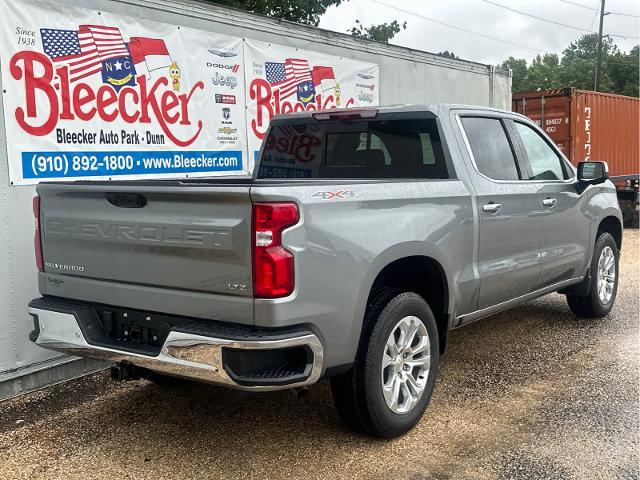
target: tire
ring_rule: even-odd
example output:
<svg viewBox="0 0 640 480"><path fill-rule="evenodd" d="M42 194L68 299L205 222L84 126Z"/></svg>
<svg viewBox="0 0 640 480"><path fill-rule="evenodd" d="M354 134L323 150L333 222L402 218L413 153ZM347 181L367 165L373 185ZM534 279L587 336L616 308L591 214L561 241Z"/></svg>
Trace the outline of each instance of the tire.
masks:
<svg viewBox="0 0 640 480"><path fill-rule="evenodd" d="M367 310L363 327L363 333L354 366L350 371L331 379L332 396L339 414L347 425L361 429L370 435L382 438L393 438L404 434L413 428L420 420L429 403L434 388L439 361L439 338L434 316L425 300L417 293L382 290L375 295ZM403 342L402 331L411 336L409 341ZM392 345L401 345L401 351L395 355L397 348ZM387 365L383 370L383 356L386 360Z"/></svg>
<svg viewBox="0 0 640 480"><path fill-rule="evenodd" d="M619 276L619 254L615 240L609 233L603 232L598 237L595 244L589 272L591 280L588 294L584 296L567 295L567 301L571 310L576 316L586 318L600 318L606 316L611 310L614 304L617 292ZM612 257L612 269L608 273L613 272L613 281L605 295L601 295L602 291L599 290L605 280L601 276L604 272L601 271L600 266L601 262L605 262Z"/></svg>

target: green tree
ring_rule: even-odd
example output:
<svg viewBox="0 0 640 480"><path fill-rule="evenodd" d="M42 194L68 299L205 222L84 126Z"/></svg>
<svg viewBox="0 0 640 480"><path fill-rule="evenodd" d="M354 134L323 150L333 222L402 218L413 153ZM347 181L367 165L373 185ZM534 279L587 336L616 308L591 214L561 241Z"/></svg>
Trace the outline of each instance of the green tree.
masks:
<svg viewBox="0 0 640 480"><path fill-rule="evenodd" d="M619 52L608 58L607 64L608 74L612 82L612 91L619 94L640 97L639 87L640 85L640 45L637 45L627 54Z"/></svg>
<svg viewBox="0 0 640 480"><path fill-rule="evenodd" d="M341 4L343 0L211 0L215 3L256 13L300 23L317 26L322 15L324 14L328 7Z"/></svg>
<svg viewBox="0 0 640 480"><path fill-rule="evenodd" d="M563 86L591 90L594 85L598 38L596 33L582 35L577 41L573 42L563 51L563 55L561 63L562 67L560 77ZM613 92L613 83L609 75L608 68L608 58L619 52L611 37L604 36L602 44L602 67L600 79L600 91L605 92Z"/></svg>
<svg viewBox="0 0 640 480"><path fill-rule="evenodd" d="M527 75L528 82L537 89L562 88L562 82L560 79L560 57L556 54L546 54L536 56L528 68Z"/></svg>
<svg viewBox="0 0 640 480"><path fill-rule="evenodd" d="M406 21L401 25L395 20L390 23L385 23L378 25L373 25L369 27L363 27L359 20L356 20L356 25L348 31L353 36L377 41L387 43L398 33L403 29L406 29Z"/></svg>
<svg viewBox="0 0 640 480"><path fill-rule="evenodd" d="M570 44L563 52L561 57L555 54L538 55L529 65L525 59L510 57L501 64L501 68L510 68L513 73L511 90L515 93L538 90L571 87L588 90L593 89L597 54L598 34L586 34ZM636 46L628 53L621 52L610 37L603 37L602 67L600 81L600 91L633 96L639 96L640 46Z"/></svg>
<svg viewBox="0 0 640 480"><path fill-rule="evenodd" d="M505 70L512 69L512 90L514 93L525 92L531 90L535 90L528 78L528 68L526 59L517 59L513 57L509 57L507 60L503 61L499 67Z"/></svg>
<svg viewBox="0 0 640 480"><path fill-rule="evenodd" d="M459 58L454 53L447 50L440 52L438 52L438 55L446 56L452 58Z"/></svg>
<svg viewBox="0 0 640 480"><path fill-rule="evenodd" d="M209 0L214 3L244 10L290 21L315 26L319 24L320 18L330 6L339 6L344 0ZM401 25L395 20L389 23L385 23L363 27L357 19L356 24L349 32L354 36L388 43L400 30L406 28L406 22Z"/></svg>

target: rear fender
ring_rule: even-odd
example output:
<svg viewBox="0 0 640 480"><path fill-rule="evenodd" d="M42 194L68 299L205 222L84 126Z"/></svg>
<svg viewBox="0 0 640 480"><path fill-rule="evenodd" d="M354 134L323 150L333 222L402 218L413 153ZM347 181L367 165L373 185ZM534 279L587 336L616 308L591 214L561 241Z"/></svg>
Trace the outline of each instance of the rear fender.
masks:
<svg viewBox="0 0 640 480"><path fill-rule="evenodd" d="M445 273L448 294L447 299L449 322L449 329L451 326L452 314L454 307L454 290L450 273L450 263L442 248L436 245L418 241L413 241L394 245L380 253L371 263L357 296L359 301L351 327L350 337L354 346L354 359L361 335L364 318L371 290L376 279L385 267L398 260L408 257L417 256L428 257L436 261Z"/></svg>

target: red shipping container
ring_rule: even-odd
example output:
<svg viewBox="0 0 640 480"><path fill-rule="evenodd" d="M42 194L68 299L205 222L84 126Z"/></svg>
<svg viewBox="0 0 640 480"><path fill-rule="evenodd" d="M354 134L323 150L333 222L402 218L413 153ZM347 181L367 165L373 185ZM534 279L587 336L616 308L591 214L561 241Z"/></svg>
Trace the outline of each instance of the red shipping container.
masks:
<svg viewBox="0 0 640 480"><path fill-rule="evenodd" d="M512 110L525 115L540 125L574 165L583 160L603 160L608 163L610 176L632 175L640 173L640 98L567 88L565 89L512 94Z"/></svg>

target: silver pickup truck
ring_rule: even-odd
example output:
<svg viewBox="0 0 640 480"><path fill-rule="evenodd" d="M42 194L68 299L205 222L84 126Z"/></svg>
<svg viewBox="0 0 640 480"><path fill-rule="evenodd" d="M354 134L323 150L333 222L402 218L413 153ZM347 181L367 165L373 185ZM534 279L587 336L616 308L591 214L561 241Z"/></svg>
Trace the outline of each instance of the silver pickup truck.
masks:
<svg viewBox="0 0 640 480"><path fill-rule="evenodd" d="M41 296L28 305L35 325L30 339L44 348L115 362L112 373L119 378L177 376L254 391L306 387L329 376L337 410L347 423L382 438L403 435L419 421L432 396L439 362L450 330L554 291L566 294L569 308L580 317L603 317L611 310L616 296L622 220L614 186L608 179L605 162L582 162L576 171L548 137L525 116L492 109L441 104L296 113L275 118L263 143L253 178L215 178L172 181L85 182L40 184L34 206L36 221L35 246Z"/></svg>

